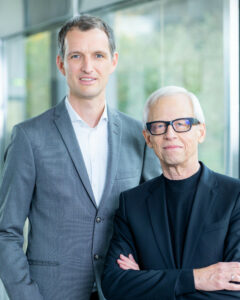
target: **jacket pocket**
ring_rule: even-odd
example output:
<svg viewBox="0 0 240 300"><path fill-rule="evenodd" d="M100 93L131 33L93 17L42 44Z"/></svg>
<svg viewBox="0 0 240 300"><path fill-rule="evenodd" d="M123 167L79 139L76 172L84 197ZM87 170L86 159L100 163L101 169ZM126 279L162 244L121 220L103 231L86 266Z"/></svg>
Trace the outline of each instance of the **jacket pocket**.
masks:
<svg viewBox="0 0 240 300"><path fill-rule="evenodd" d="M29 266L30 265L45 266L58 266L59 264L59 262L57 261L48 261L28 259Z"/></svg>

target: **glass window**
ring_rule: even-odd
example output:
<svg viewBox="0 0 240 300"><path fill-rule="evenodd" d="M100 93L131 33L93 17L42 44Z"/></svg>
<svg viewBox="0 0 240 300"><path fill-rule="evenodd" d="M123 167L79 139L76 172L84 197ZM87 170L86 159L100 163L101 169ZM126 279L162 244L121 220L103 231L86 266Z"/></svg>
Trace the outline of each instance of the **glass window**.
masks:
<svg viewBox="0 0 240 300"><path fill-rule="evenodd" d="M42 33L36 34L26 38L25 44L26 46L26 88L27 92L26 105L26 110L27 118L35 116L48 109L51 105L51 65L50 56L51 36L49 32L44 32Z"/></svg>
<svg viewBox="0 0 240 300"><path fill-rule="evenodd" d="M26 89L25 85L26 77L25 52L25 43L24 38L21 36L8 40L4 45L4 50L6 59L7 77L7 86L6 84L7 92L7 104L6 133L6 143L8 143L9 137L11 133L12 128L15 124L20 122L25 119L25 107Z"/></svg>
<svg viewBox="0 0 240 300"><path fill-rule="evenodd" d="M123 7L112 12L105 12L103 16L112 26L115 32L118 51L120 55L118 67L115 73L111 76L107 91L107 98L109 103L136 118L141 119L143 106L148 96L155 90L166 85L177 85L185 87L197 95L205 112L207 127L207 135L206 140L200 147L200 159L213 169L220 172L226 172L225 160L227 149L225 145L228 138L227 134L229 127L227 120L228 116L229 100L226 96L225 69L226 59L223 48L224 42L224 15L228 14L224 8L227 1L221 0L203 0L199 1L191 0L167 0L165 1L134 2L132 7L128 1L127 7ZM8 74L7 121L6 127L8 136L13 125L25 119L39 114L61 100L66 93L66 85L64 77L56 70L55 60L56 56L56 30L31 35L27 37L19 37L7 41L5 48Z"/></svg>
<svg viewBox="0 0 240 300"><path fill-rule="evenodd" d="M48 109L51 105L52 102L51 95L51 37L50 31L37 34L26 37L19 37L7 40L4 45L4 52L6 57L7 79L7 104L6 139L6 145L8 142L13 126L27 118L33 117Z"/></svg>
<svg viewBox="0 0 240 300"><path fill-rule="evenodd" d="M219 0L207 1L184 0L182 1L157 1L138 5L107 14L103 17L114 27L119 55L119 62L116 74L118 108L136 118L141 119L143 106L148 96L155 90L166 85L174 85L183 86L197 95L205 113L207 128L207 135L206 140L200 147L200 159L213 169L224 173L224 130L226 125L224 95L224 71L223 42L223 1Z"/></svg>

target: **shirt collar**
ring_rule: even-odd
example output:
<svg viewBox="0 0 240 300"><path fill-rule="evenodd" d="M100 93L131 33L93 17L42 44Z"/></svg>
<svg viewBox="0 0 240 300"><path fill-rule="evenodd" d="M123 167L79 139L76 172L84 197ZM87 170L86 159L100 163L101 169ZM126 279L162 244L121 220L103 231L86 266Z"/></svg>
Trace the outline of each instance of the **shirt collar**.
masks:
<svg viewBox="0 0 240 300"><path fill-rule="evenodd" d="M79 116L70 103L67 96L66 96L65 100L65 104L71 120L73 122L81 121L79 122L86 124L86 122ZM99 124L103 120L107 121L108 120L107 107L106 102L105 100L105 105L104 110L101 117L99 121Z"/></svg>

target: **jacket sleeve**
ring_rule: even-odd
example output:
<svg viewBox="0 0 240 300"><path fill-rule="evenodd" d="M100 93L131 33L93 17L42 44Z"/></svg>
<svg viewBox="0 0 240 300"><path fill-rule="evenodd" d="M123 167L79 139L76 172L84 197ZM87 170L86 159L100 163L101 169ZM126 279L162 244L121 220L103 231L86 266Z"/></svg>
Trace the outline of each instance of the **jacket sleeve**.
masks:
<svg viewBox="0 0 240 300"><path fill-rule="evenodd" d="M127 256L130 252L135 258L138 261L137 251L134 245L134 240L130 228L129 229L127 218L125 213L124 198L123 194L120 195L120 207L116 214L114 228L114 233L106 261L102 281L102 287L105 297L110 300L123 300L133 299L144 300L149 299L153 300L162 299L167 300L176 299L176 292L190 293L195 291L193 280L192 270L178 270L174 269L158 270L143 270L139 271L131 270L121 270L116 261L121 253ZM186 282L184 290L179 282Z"/></svg>
<svg viewBox="0 0 240 300"><path fill-rule="evenodd" d="M234 291L225 291L207 292L195 290L192 270L175 269L157 270L143 270L139 271L131 270L121 270L116 261L121 253L126 256L131 252L138 263L139 261L137 250L134 245L134 240L128 222L125 210L124 199L124 194L120 195L120 207L116 214L114 228L114 233L109 250L102 279L102 288L106 298L109 300L132 299L144 300L149 299L153 300L157 299L172 300L176 299L187 300L198 300L202 299L215 300L234 300L240 299L240 292ZM232 214L228 236L226 242L225 261L240 261L240 201L238 200Z"/></svg>
<svg viewBox="0 0 240 300"><path fill-rule="evenodd" d="M224 259L225 262L240 262L240 194L239 194L230 219L229 228L225 244ZM208 298L211 299L217 300L234 299L240 299L240 291L220 291L216 294L215 298Z"/></svg>
<svg viewBox="0 0 240 300"><path fill-rule="evenodd" d="M235 261L240 262L240 194L239 194L235 205L232 212L230 221L228 233L225 245L224 257L224 261Z"/></svg>
<svg viewBox="0 0 240 300"><path fill-rule="evenodd" d="M35 179L36 173L35 169L33 151L29 139L22 127L16 126L13 130L11 142L6 152L3 173L1 178L0 195L0 276L2 280L10 299L18 300L41 300L43 299L39 291L37 284L31 280L30 275L28 262L26 256L23 251L23 230L24 224L29 212L35 185Z"/></svg>
<svg viewBox="0 0 240 300"><path fill-rule="evenodd" d="M225 244L224 256L223 261L226 262L240 262L240 195L238 195L235 206L234 206L230 220L228 232ZM240 291L231 291L221 290L214 292L207 292L199 291L194 294L192 294L189 300L201 299L218 300L240 300Z"/></svg>

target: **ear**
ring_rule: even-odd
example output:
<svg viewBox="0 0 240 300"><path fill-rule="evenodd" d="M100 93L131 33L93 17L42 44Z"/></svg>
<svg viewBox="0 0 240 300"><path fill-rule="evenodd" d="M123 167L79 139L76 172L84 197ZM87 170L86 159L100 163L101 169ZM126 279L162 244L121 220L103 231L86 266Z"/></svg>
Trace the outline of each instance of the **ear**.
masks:
<svg viewBox="0 0 240 300"><path fill-rule="evenodd" d="M110 73L114 72L115 68L116 69L118 61L118 52L114 52L112 59L112 68Z"/></svg>
<svg viewBox="0 0 240 300"><path fill-rule="evenodd" d="M144 129L142 132L147 145L149 146L147 147L153 148L152 142L151 141L151 137L150 133L146 130Z"/></svg>
<svg viewBox="0 0 240 300"><path fill-rule="evenodd" d="M198 127L199 125L198 136L198 141L199 143L203 143L204 139L205 141L206 132L206 128L205 124L199 124Z"/></svg>
<svg viewBox="0 0 240 300"><path fill-rule="evenodd" d="M56 63L58 68L61 73L65 76L66 72L65 71L64 63L60 55L58 55L56 59Z"/></svg>

